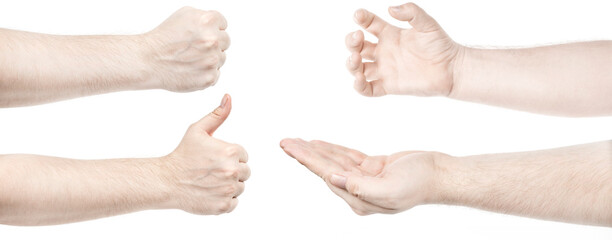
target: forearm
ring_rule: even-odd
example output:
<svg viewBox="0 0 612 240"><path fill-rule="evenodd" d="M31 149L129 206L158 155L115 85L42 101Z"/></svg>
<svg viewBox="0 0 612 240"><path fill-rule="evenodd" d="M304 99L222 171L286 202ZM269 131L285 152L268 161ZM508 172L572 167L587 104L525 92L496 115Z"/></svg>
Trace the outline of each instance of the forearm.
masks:
<svg viewBox="0 0 612 240"><path fill-rule="evenodd" d="M151 72L146 63L147 56L144 39L141 35L125 36L61 36L0 29L0 107L10 107L36 104L89 95L98 94L116 91L152 88L149 73Z"/></svg>
<svg viewBox="0 0 612 240"><path fill-rule="evenodd" d="M486 49L464 48L460 52L455 62L454 84L450 97L462 100L470 101L527 111L554 115L577 116L596 116L612 114L612 46L612 41L594 41L521 49Z"/></svg>
<svg viewBox="0 0 612 240"><path fill-rule="evenodd" d="M453 158L437 159L437 191L439 195L438 202L448 204L463 205L492 211L569 222L612 226L612 141L608 141L561 148L530 152L495 154Z"/></svg>
<svg viewBox="0 0 612 240"><path fill-rule="evenodd" d="M14 225L39 225L56 224L86 220L148 209L164 208L168 206L170 197L169 188L162 170L163 166L161 159L122 159L85 161L33 155L6 155L0 157L0 223Z"/></svg>

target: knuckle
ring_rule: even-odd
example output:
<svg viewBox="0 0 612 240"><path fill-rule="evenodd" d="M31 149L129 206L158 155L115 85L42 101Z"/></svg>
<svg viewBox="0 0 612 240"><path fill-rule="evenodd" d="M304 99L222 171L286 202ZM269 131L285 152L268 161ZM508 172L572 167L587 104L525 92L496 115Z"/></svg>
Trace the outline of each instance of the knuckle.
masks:
<svg viewBox="0 0 612 240"><path fill-rule="evenodd" d="M235 145L231 145L231 146L225 148L225 156L230 157L234 157L238 156L241 151L240 146Z"/></svg>
<svg viewBox="0 0 612 240"><path fill-rule="evenodd" d="M203 61L203 65L206 67L216 67L218 66L220 61L220 57L216 55L212 55L208 57Z"/></svg>
<svg viewBox="0 0 612 240"><path fill-rule="evenodd" d="M200 18L200 23L203 24L207 24L215 20L216 16L210 11L203 13Z"/></svg>
<svg viewBox="0 0 612 240"><path fill-rule="evenodd" d="M234 192L235 194L237 190L237 187L233 185L229 185L225 187L224 186L223 193L224 195L229 196L233 196Z"/></svg>
<svg viewBox="0 0 612 240"><path fill-rule="evenodd" d="M215 73L206 73L201 76L202 80L205 84L207 86L215 82L216 82L217 78L217 74Z"/></svg>
<svg viewBox="0 0 612 240"><path fill-rule="evenodd" d="M199 45L201 45L201 47L207 49L214 48L219 46L219 38L216 36L204 36L206 37L201 37L203 38L199 40Z"/></svg>
<svg viewBox="0 0 612 240"><path fill-rule="evenodd" d="M231 167L227 167L223 170L223 174L225 177L232 178L237 178L238 176L238 168L235 166L229 166Z"/></svg>

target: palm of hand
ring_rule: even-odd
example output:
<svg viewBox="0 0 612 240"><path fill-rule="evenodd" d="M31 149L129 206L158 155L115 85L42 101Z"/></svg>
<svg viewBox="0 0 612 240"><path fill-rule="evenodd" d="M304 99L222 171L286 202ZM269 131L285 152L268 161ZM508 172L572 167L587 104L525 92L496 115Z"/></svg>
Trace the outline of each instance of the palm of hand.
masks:
<svg viewBox="0 0 612 240"><path fill-rule="evenodd" d="M431 180L433 173L433 154L429 152L401 152L387 156L369 156L358 151L337 145L320 141L307 142L300 139L287 139L280 143L283 150L296 159L310 170L325 180L332 191L349 203L355 212L359 214L367 214L376 212L383 213L394 213L408 209L416 205L430 200ZM374 191L367 190L365 186L352 185L347 182L346 187L337 186L332 179L332 174L339 174L350 177L358 177L366 180L368 185L373 186ZM351 189L356 186L361 190Z"/></svg>
<svg viewBox="0 0 612 240"><path fill-rule="evenodd" d="M452 61L457 54L457 49L456 45L441 29L429 32L420 32L414 29L402 29L394 27L389 27L379 36L379 40L375 53L375 60L378 70L378 78L384 81L383 86L387 94L405 94L425 96L438 95L448 95L452 87Z"/></svg>

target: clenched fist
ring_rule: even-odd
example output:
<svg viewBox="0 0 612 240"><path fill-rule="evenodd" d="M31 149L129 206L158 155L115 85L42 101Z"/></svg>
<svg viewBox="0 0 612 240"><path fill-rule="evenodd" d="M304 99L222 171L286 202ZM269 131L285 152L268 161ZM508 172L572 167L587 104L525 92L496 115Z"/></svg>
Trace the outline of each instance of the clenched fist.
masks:
<svg viewBox="0 0 612 240"><path fill-rule="evenodd" d="M369 156L358 151L341 146L321 141L313 141L307 142L300 139L285 139L280 144L284 151L314 173L321 177L335 194L344 199L357 214L364 215L375 213L397 213L411 208L417 205L437 202L439 197L436 190L435 171L435 159L447 157L443 154L432 152L401 152L386 156Z"/></svg>
<svg viewBox="0 0 612 240"><path fill-rule="evenodd" d="M224 51L228 49L231 42L226 31L227 23L226 19L217 11L205 11L188 7L184 7L177 11L155 29L147 33L143 34L145 41L149 46L150 50L146 57L153 73L150 77L153 84L167 90L179 92L184 92L204 89L216 83L220 74L219 70L224 63L226 58Z"/></svg>
<svg viewBox="0 0 612 240"><path fill-rule="evenodd" d="M390 15L399 20L408 22L413 28L405 29L391 25L372 13L362 9L356 11L354 17L356 22L367 31L378 38L378 43L365 42L363 32L359 31L348 34L346 38L346 45L351 54L347 62L347 68L355 78L354 88L360 93L367 96L381 96L389 94L405 94L425 96L449 95L453 87L454 64L463 47L452 40L443 30L434 19L419 7L411 2L403 5L389 8Z"/></svg>
<svg viewBox="0 0 612 240"><path fill-rule="evenodd" d="M172 208L178 208L196 214L219 214L232 211L238 203L237 197L243 192L245 187L244 182L250 177L250 170L247 164L248 157L246 152L241 146L228 143L212 137L214 132L228 116L231 110L231 101L229 95L225 95L219 107L199 121L190 126L179 146L170 154L162 159L162 164L166 172L166 177L172 190L170 191Z"/></svg>

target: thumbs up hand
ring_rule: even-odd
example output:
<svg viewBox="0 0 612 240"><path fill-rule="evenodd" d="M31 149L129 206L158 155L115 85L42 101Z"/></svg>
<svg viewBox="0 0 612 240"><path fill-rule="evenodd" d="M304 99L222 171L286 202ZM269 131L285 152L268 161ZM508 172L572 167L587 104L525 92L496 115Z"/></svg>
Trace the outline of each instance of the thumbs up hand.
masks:
<svg viewBox="0 0 612 240"><path fill-rule="evenodd" d="M172 208L178 208L196 214L220 214L230 212L235 208L238 202L237 198L244 190L244 182L250 177L250 170L246 163L248 159L246 151L240 145L227 143L212 137L213 132L224 122L231 110L231 99L229 95L225 95L220 106L200 120L190 126L178 147L170 154L163 159L162 164L168 174L164 177L168 180L170 188L170 203Z"/></svg>
<svg viewBox="0 0 612 240"><path fill-rule="evenodd" d="M365 41L363 32L359 31L348 34L346 38L346 45L351 54L347 62L347 68L355 78L354 88L361 94L367 96L381 96L389 94L405 94L425 96L449 95L453 89L455 65L460 64L460 59L464 47L454 42L443 30L435 20L422 9L413 3L409 3L388 9L391 16L401 21L407 21L413 28L405 29L391 25L372 13L362 9L356 11L354 16L356 23L379 39L377 43ZM373 62L362 62L367 59Z"/></svg>

